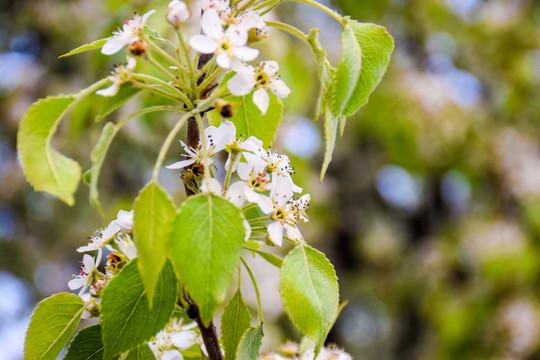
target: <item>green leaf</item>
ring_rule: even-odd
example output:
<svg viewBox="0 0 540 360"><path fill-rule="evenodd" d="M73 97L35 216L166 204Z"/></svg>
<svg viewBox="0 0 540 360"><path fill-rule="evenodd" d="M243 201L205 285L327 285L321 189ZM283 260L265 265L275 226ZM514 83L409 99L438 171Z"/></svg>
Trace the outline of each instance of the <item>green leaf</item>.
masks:
<svg viewBox="0 0 540 360"><path fill-rule="evenodd" d="M228 119L235 124L237 131L237 137L243 135L246 139L250 136L254 136L263 141L264 145L268 146L274 141L278 126L283 117L283 111L284 107L282 102L277 96L270 92L268 94L270 98L269 106L265 115L262 115L261 110L252 102L253 92L244 96L231 96L224 99L232 102L236 112L234 116ZM218 126L221 122L222 117L216 109L208 113L208 117L210 125Z"/></svg>
<svg viewBox="0 0 540 360"><path fill-rule="evenodd" d="M138 259L135 259L126 266L108 285L104 291L101 306L101 318L103 330L104 356L107 359L132 349L149 340L167 324L174 309L177 295L177 283L171 263L166 261L157 284L153 302L154 306L150 309L141 276L138 270Z"/></svg>
<svg viewBox="0 0 540 360"><path fill-rule="evenodd" d="M83 329L79 331L71 343L63 360L103 360L103 350L101 324L97 324Z"/></svg>
<svg viewBox="0 0 540 360"><path fill-rule="evenodd" d="M85 173L83 177L89 186L90 187L89 196L89 201L91 205L101 213L102 212L101 203L99 197L99 192L97 187L98 181L105 156L113 139L117 132L115 125L111 122L107 122L103 128L100 136L90 155L92 165L90 169Z"/></svg>
<svg viewBox="0 0 540 360"><path fill-rule="evenodd" d="M337 136L337 132L338 126L340 119L338 116L334 115L330 108L326 106L325 115L324 131L325 135L326 145L324 158L320 176L321 183L330 163L331 162Z"/></svg>
<svg viewBox="0 0 540 360"><path fill-rule="evenodd" d="M176 208L166 192L156 182L150 182L140 191L139 196L135 199L134 208L134 238L138 250L139 258L138 266L144 284L146 289L150 307L154 306L152 302L157 281L161 270L166 261L168 253L168 243L173 221L176 215Z"/></svg>
<svg viewBox="0 0 540 360"><path fill-rule="evenodd" d="M49 97L35 102L24 114L19 127L17 139L17 146L24 173L28 181L36 191L46 191L53 195L58 197L69 205L73 205L74 201L73 195L77 188L81 175L81 168L77 162L62 155L51 146L51 140L56 131L61 119L77 98L72 95Z"/></svg>
<svg viewBox="0 0 540 360"><path fill-rule="evenodd" d="M259 355L260 348L262 343L263 331L263 326L262 321L258 327L248 329L244 334L242 338L238 347L237 355L236 360L254 360L258 359Z"/></svg>
<svg viewBox="0 0 540 360"><path fill-rule="evenodd" d="M384 27L368 23L360 23L354 20L349 20L348 24L351 28L362 50L362 67L356 87L343 113L347 117L351 116L362 106L366 104L370 95L380 82L387 69L394 46L393 38Z"/></svg>
<svg viewBox="0 0 540 360"><path fill-rule="evenodd" d="M226 291L238 264L241 247L244 242L245 230L243 223L244 218L240 210L228 201L218 196L206 194L201 194L187 199L181 207L174 223L170 241L171 257L182 282L198 306L203 323L207 326L211 321L214 310L225 299Z"/></svg>
<svg viewBox="0 0 540 360"><path fill-rule="evenodd" d="M334 114L341 115L348 103L356 87L362 64L362 51L353 31L349 21L345 25L341 36L342 48L342 59L332 77L332 80L328 91L330 99L329 106Z"/></svg>
<svg viewBox="0 0 540 360"><path fill-rule="evenodd" d="M125 360L155 360L156 358L154 354L146 342L142 344L136 348L131 350Z"/></svg>
<svg viewBox="0 0 540 360"><path fill-rule="evenodd" d="M243 302L240 290L238 290L225 309L221 321L221 328L222 338L225 350L225 356L226 360L235 360L238 346L243 335L250 326L251 317L248 309L245 303Z"/></svg>
<svg viewBox="0 0 540 360"><path fill-rule="evenodd" d="M316 353L318 353L336 317L339 304L339 292L336 274L332 265L322 253L308 246L301 245L292 250L286 258L280 272L280 292L285 309L295 326L306 335L314 339L317 344Z"/></svg>
<svg viewBox="0 0 540 360"><path fill-rule="evenodd" d="M78 47L65 54L61 55L59 58L67 57L70 56L84 52L100 48L105 44L108 39L109 38L105 38L97 40L96 40L92 42Z"/></svg>
<svg viewBox="0 0 540 360"><path fill-rule="evenodd" d="M107 97L104 105L100 112L94 121L98 122L111 113L130 99L138 93L141 89L136 88L128 85L129 84L123 84L116 95L111 97Z"/></svg>
<svg viewBox="0 0 540 360"><path fill-rule="evenodd" d="M84 309L84 304L80 297L73 294L63 293L59 293L44 300L39 303L31 318L30 324L26 334L24 353L24 360L55 360L60 352L71 336L77 325Z"/></svg>
<svg viewBox="0 0 540 360"><path fill-rule="evenodd" d="M260 256L268 262L278 268L281 268L283 264L283 259L280 257L271 253L266 252L257 250L255 249L249 249L254 252Z"/></svg>
<svg viewBox="0 0 540 360"><path fill-rule="evenodd" d="M308 37L308 41L315 55L317 66L317 74L320 81L321 85L316 107L316 112L314 118L315 122L323 114L326 107L326 96L333 72L335 70L329 63L327 59L326 52L320 43L319 36L319 29L311 29Z"/></svg>
<svg viewBox="0 0 540 360"><path fill-rule="evenodd" d="M158 32L158 31L152 28L147 25L145 25L144 30L145 34L152 40L163 41L165 41Z"/></svg>

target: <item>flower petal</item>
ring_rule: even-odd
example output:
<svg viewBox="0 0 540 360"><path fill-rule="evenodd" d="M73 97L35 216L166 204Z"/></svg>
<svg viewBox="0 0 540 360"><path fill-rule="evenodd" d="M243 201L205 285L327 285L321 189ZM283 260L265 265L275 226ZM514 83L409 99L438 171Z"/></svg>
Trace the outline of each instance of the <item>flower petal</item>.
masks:
<svg viewBox="0 0 540 360"><path fill-rule="evenodd" d="M210 54L215 52L218 48L218 44L210 37L205 35L198 34L191 37L189 41L190 46L195 50L201 53L206 54Z"/></svg>
<svg viewBox="0 0 540 360"><path fill-rule="evenodd" d="M117 225L119 226L121 230L125 232L129 232L132 230L134 222L134 210L128 211L120 210L117 214Z"/></svg>
<svg viewBox="0 0 540 360"><path fill-rule="evenodd" d="M269 96L265 88L261 88L257 90L256 90L253 95L253 101L257 107L261 110L262 115L265 115L267 111L269 104Z"/></svg>
<svg viewBox="0 0 540 360"><path fill-rule="evenodd" d="M112 85L106 88L96 91L96 94L106 97L110 97L114 96L118 93L121 83L117 78L114 78L110 81L112 81Z"/></svg>
<svg viewBox="0 0 540 360"><path fill-rule="evenodd" d="M244 205L245 201L245 189L249 187L248 186L245 182L241 181L237 181L230 185L230 186L226 194L227 199L229 199L235 206L240 207Z"/></svg>
<svg viewBox="0 0 540 360"><path fill-rule="evenodd" d="M208 182L206 180L203 180L201 186L201 191L204 192L208 192L208 184L209 182L209 191L214 194L221 196L223 192L222 186L221 185L218 180L214 178L210 178Z"/></svg>
<svg viewBox="0 0 540 360"><path fill-rule="evenodd" d="M171 335L171 340L174 346L178 348L181 352L182 351L187 349L196 343L195 341L197 337L197 333L194 331L182 331Z"/></svg>
<svg viewBox="0 0 540 360"><path fill-rule="evenodd" d="M259 50L245 46L239 46L232 49L233 55L237 58L244 61L251 61L255 59L259 54Z"/></svg>
<svg viewBox="0 0 540 360"><path fill-rule="evenodd" d="M102 54L107 55L111 55L116 53L121 50L124 46L128 44L129 38L122 32L117 34L116 34L109 38L103 46L101 50Z"/></svg>
<svg viewBox="0 0 540 360"><path fill-rule="evenodd" d="M250 93L256 84L256 81L254 77L241 73L237 73L228 81L227 86L229 90L233 95L240 96L246 95Z"/></svg>
<svg viewBox="0 0 540 360"><path fill-rule="evenodd" d="M201 18L201 25L203 33L215 40L219 40L224 37L223 26L223 22L220 17L218 11L211 8L204 12Z"/></svg>
<svg viewBox="0 0 540 360"><path fill-rule="evenodd" d="M195 163L197 161L193 159L188 159L190 160L182 160L166 166L167 169L180 169L188 166Z"/></svg>
<svg viewBox="0 0 540 360"><path fill-rule="evenodd" d="M270 90L277 96L281 98L287 98L291 91L288 87L282 80L278 79L271 79L269 83Z"/></svg>
<svg viewBox="0 0 540 360"><path fill-rule="evenodd" d="M228 54L224 52L220 52L216 57L216 62L218 65L219 66L224 69L229 69L232 61Z"/></svg>
<svg viewBox="0 0 540 360"><path fill-rule="evenodd" d="M262 71L271 77L277 73L279 69L279 64L278 62L269 60L270 61L264 61L261 63Z"/></svg>
<svg viewBox="0 0 540 360"><path fill-rule="evenodd" d="M275 245L280 246L282 245L283 232L283 228L282 224L278 221L275 221L268 225L268 232L270 239Z"/></svg>
<svg viewBox="0 0 540 360"><path fill-rule="evenodd" d="M299 240L303 238L298 228L289 224L285 224L284 226L285 232L286 230L286 235L289 239L294 240Z"/></svg>

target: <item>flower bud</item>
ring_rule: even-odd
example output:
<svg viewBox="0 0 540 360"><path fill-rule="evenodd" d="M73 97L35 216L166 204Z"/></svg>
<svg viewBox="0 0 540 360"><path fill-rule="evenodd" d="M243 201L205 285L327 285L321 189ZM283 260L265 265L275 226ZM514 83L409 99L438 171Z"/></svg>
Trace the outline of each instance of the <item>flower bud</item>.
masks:
<svg viewBox="0 0 540 360"><path fill-rule="evenodd" d="M166 18L168 22L172 25L177 26L185 22L189 18L190 14L186 4L182 1L178 0L172 0L169 4L167 10Z"/></svg>

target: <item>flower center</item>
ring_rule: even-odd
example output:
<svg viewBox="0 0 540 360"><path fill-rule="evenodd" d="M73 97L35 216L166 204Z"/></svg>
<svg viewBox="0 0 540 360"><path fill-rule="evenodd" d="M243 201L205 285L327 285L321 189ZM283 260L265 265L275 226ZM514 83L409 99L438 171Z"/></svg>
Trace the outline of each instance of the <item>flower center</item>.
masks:
<svg viewBox="0 0 540 360"><path fill-rule="evenodd" d="M261 192L263 192L267 190L267 185L269 185L271 181L271 179L269 173L265 172L259 173L252 172L249 181L249 185L255 190Z"/></svg>
<svg viewBox="0 0 540 360"><path fill-rule="evenodd" d="M259 88L262 87L266 87L269 85L269 81L270 81L269 77L266 73L262 72L259 72L256 77L257 85Z"/></svg>

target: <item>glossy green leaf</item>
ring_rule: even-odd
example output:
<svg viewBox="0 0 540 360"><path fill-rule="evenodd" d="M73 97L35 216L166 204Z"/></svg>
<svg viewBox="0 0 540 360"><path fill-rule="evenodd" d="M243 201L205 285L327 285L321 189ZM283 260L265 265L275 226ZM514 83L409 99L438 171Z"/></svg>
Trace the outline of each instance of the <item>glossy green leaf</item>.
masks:
<svg viewBox="0 0 540 360"><path fill-rule="evenodd" d="M90 43L82 45L59 57L60 58L66 57L78 54L84 52L97 49L102 47L106 42L109 38L106 38L102 39L96 40Z"/></svg>
<svg viewBox="0 0 540 360"><path fill-rule="evenodd" d="M102 211L98 188L98 181L103 163L107 152L113 139L117 132L115 125L111 122L107 122L103 128L99 138L90 155L92 166L84 175L85 181L90 186L89 197L89 201L91 205L101 213Z"/></svg>
<svg viewBox="0 0 540 360"><path fill-rule="evenodd" d="M366 104L370 95L380 82L387 69L394 46L394 42L392 37L383 26L367 23L360 23L354 20L349 20L348 24L352 30L360 46L362 53L362 66L356 87L343 113L347 117L351 116L362 106Z"/></svg>
<svg viewBox="0 0 540 360"><path fill-rule="evenodd" d="M314 339L317 343L316 354L322 345L336 317L339 304L339 292L336 274L332 265L322 253L308 246L302 245L292 250L286 258L280 272L280 293L285 309L295 326L306 335Z"/></svg>
<svg viewBox="0 0 540 360"><path fill-rule="evenodd" d="M326 144L324 158L320 176L321 183L330 163L331 162L337 136L339 122L340 118L333 113L328 106L325 111L325 117L324 128L325 140Z"/></svg>
<svg viewBox="0 0 540 360"><path fill-rule="evenodd" d="M175 306L177 295L177 281L171 264L167 261L163 268L158 281L153 301L153 307L150 309L143 283L138 268L138 258L127 264L117 276L113 278L104 291L101 306L101 318L103 330L104 358L110 358L132 349L149 340L163 328L169 320Z"/></svg>
<svg viewBox="0 0 540 360"><path fill-rule="evenodd" d="M176 208L166 192L162 189L160 185L154 182L149 182L140 192L134 203L134 238L138 250L139 258L138 266L146 289L150 307L154 306L152 301L156 284L161 270L166 261L168 254L168 243L173 221L176 215Z"/></svg>
<svg viewBox="0 0 540 360"><path fill-rule="evenodd" d="M156 358L154 354L150 348L147 343L146 343L139 345L137 348L130 350L128 356L124 359L127 360L155 360Z"/></svg>
<svg viewBox="0 0 540 360"><path fill-rule="evenodd" d="M259 353L262 342L263 332L263 326L262 321L258 327L251 328L246 331L243 336L238 347L237 355L236 360L255 360L259 358Z"/></svg>
<svg viewBox="0 0 540 360"><path fill-rule="evenodd" d="M74 294L60 293L52 296L40 302L34 311L26 335L24 350L24 360L55 360L75 330L84 309L84 304L80 297Z"/></svg>
<svg viewBox="0 0 540 360"><path fill-rule="evenodd" d="M243 223L244 218L240 210L228 201L221 197L207 194L201 194L187 199L181 207L174 223L170 241L171 257L182 282L198 306L203 323L208 325L217 306L224 300L228 286L235 272L239 259L240 248L244 242L245 230Z"/></svg>
<svg viewBox="0 0 540 360"><path fill-rule="evenodd" d="M283 259L280 257L271 253L254 249L250 249L271 264L277 267L277 268L281 268L281 267L283 263Z"/></svg>
<svg viewBox="0 0 540 360"><path fill-rule="evenodd" d="M236 134L239 138L242 134L246 139L250 136L254 136L263 141L264 145L268 146L274 141L278 126L283 117L283 103L277 96L270 92L268 92L270 99L268 110L264 116L260 110L252 101L253 93L243 96L231 96L226 98L226 100L232 102L236 112L233 117L228 119L235 124L237 130ZM208 113L209 123L218 127L221 122L222 116L215 110Z"/></svg>
<svg viewBox="0 0 540 360"><path fill-rule="evenodd" d="M329 89L328 89L330 100L328 105L334 114L341 115L348 103L355 89L359 79L360 72L362 65L362 51L353 31L349 21L345 24L341 37L342 47L342 59L333 75Z"/></svg>
<svg viewBox="0 0 540 360"><path fill-rule="evenodd" d="M107 116L134 96L142 90L137 88L127 85L129 84L123 84L116 95L111 97L106 97L105 103L103 107L98 115L95 120L97 122L101 120Z"/></svg>
<svg viewBox="0 0 540 360"><path fill-rule="evenodd" d="M251 316L247 307L242 298L240 290L238 290L225 309L221 321L221 329L222 339L225 350L225 360L235 360L238 346L243 335L250 326Z"/></svg>
<svg viewBox="0 0 540 360"><path fill-rule="evenodd" d="M103 350L101 324L97 324L83 329L79 331L71 343L63 360L103 360Z"/></svg>
<svg viewBox="0 0 540 360"><path fill-rule="evenodd" d="M51 146L51 140L56 131L61 119L76 99L74 95L49 97L36 101L24 114L19 127L17 138L17 146L24 173L28 181L36 191L46 191L53 195L58 197L69 205L73 205L74 201L73 195L77 188L81 175L81 168L77 162L62 155Z"/></svg>

